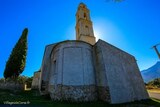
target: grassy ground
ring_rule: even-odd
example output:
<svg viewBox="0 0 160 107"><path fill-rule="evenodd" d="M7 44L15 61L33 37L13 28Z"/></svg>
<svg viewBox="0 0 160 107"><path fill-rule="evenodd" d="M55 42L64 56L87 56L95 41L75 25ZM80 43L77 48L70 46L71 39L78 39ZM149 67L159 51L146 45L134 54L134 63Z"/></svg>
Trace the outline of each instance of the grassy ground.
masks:
<svg viewBox="0 0 160 107"><path fill-rule="evenodd" d="M40 96L38 92L34 90L30 91L14 91L4 90L0 90L0 105L2 105L6 102L10 102L10 103L14 102L23 103L29 103L28 106L35 106L37 105L39 107L39 106L46 107L160 107L160 101L155 99L151 99L147 100L134 102L130 103L120 104L110 104L99 101L95 102L81 103L62 102L59 102L51 101L49 97L44 96Z"/></svg>

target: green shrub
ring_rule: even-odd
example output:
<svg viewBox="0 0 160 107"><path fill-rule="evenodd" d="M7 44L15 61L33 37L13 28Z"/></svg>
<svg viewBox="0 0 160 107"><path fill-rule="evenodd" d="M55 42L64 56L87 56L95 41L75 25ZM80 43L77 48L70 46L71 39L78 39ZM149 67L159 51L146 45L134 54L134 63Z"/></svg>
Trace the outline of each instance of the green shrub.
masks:
<svg viewBox="0 0 160 107"><path fill-rule="evenodd" d="M30 88L32 83L33 77L21 76L20 76L16 78L6 78L8 79L2 78L0 79L0 83L7 82L14 82L22 84L27 84Z"/></svg>
<svg viewBox="0 0 160 107"><path fill-rule="evenodd" d="M160 88L160 78L157 78L149 82L147 82L149 83L145 86L155 88Z"/></svg>

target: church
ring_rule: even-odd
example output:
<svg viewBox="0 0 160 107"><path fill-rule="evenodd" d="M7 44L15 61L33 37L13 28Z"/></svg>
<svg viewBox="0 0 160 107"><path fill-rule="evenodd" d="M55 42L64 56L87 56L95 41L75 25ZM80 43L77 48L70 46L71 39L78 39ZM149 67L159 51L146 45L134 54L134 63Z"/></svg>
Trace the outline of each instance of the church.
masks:
<svg viewBox="0 0 160 107"><path fill-rule="evenodd" d="M113 104L129 102L146 99L150 98L149 97L147 92L135 58L135 57L124 51L100 39L96 42L93 29L93 25L90 16L90 11L84 3L80 3L77 10L76 17L76 24L75 28L76 32L76 40L68 40L48 45L45 48L42 64L40 72L39 89L40 93L43 95L49 94L52 100L80 102L95 101L99 100Z"/></svg>

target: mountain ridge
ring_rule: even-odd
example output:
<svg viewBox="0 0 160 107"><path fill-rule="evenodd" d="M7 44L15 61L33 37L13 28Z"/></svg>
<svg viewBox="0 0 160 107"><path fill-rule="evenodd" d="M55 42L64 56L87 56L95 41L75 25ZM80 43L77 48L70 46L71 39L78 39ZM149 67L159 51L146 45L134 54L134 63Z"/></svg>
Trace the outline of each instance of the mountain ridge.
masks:
<svg viewBox="0 0 160 107"><path fill-rule="evenodd" d="M141 71L141 74L145 83L147 83L152 80L158 78L160 78L160 61L157 61L156 64L155 64L149 68Z"/></svg>

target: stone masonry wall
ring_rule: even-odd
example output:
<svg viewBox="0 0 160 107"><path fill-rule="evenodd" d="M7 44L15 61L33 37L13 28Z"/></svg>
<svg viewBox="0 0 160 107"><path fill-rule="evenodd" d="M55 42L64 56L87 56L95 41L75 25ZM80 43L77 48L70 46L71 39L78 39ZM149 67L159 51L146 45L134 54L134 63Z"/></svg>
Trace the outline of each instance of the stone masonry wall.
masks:
<svg viewBox="0 0 160 107"><path fill-rule="evenodd" d="M40 78L39 83L39 89L42 95L43 94L48 94L48 85L50 74L50 64L51 66L50 62L51 58L50 60L50 55L53 48L56 44L50 44L52 45L47 45L45 49L45 50L42 63L41 70Z"/></svg>
<svg viewBox="0 0 160 107"><path fill-rule="evenodd" d="M57 85L55 86L50 86L51 91L50 95L53 101L54 100L62 100L76 102L94 101L97 100L97 94L96 87L94 86L71 86L61 85Z"/></svg>
<svg viewBox="0 0 160 107"><path fill-rule="evenodd" d="M40 75L41 72L35 72L33 77L32 84L31 88L34 89L38 89L39 87Z"/></svg>
<svg viewBox="0 0 160 107"><path fill-rule="evenodd" d="M140 72L136 63L135 57L131 55L109 44L101 40L99 40L96 44L96 54L98 57L98 66L97 66L100 71L95 71L100 73L98 75L95 79L99 79L98 84L102 86L104 85L105 86L106 84L109 88L109 92L111 101L111 103L122 103L129 102L137 100L147 99L149 98L147 92L145 88L144 83L140 74ZM103 74L102 76L100 75Z"/></svg>
<svg viewBox="0 0 160 107"><path fill-rule="evenodd" d="M24 84L13 82L1 82L0 85L0 89L4 89L13 90L24 90Z"/></svg>

